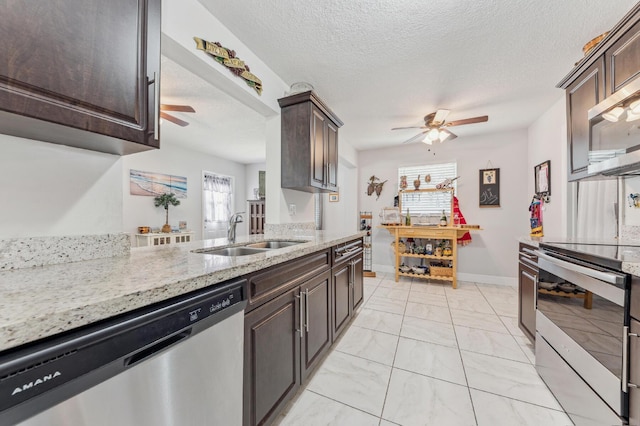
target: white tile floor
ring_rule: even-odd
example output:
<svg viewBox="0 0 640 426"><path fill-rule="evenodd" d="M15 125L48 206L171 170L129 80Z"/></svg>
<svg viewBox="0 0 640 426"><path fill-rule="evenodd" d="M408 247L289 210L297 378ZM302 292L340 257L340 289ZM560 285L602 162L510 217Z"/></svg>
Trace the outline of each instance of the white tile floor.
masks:
<svg viewBox="0 0 640 426"><path fill-rule="evenodd" d="M532 347L517 326L517 289L512 287L459 282L456 291L448 284L402 277L401 282L395 283L391 275L379 274L377 278L365 278L364 303L357 316L308 383L276 422L281 426L342 425L354 426L365 425L385 426L392 425L488 425L492 426L539 425L572 425L571 421L536 373Z"/></svg>

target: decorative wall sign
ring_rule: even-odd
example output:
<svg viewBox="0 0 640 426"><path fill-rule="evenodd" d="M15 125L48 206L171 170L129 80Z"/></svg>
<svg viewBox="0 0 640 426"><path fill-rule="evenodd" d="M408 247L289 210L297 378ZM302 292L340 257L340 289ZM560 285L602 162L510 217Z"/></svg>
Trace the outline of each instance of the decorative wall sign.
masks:
<svg viewBox="0 0 640 426"><path fill-rule="evenodd" d="M500 190L499 181L500 179L499 168L493 168L491 169L483 169L479 170L479 207L500 207Z"/></svg>
<svg viewBox="0 0 640 426"><path fill-rule="evenodd" d="M539 164L534 167L535 191L536 195L540 198L544 198L545 202L549 203L549 197L551 194L551 184L550 163L550 159L544 162Z"/></svg>
<svg viewBox="0 0 640 426"><path fill-rule="evenodd" d="M156 196L168 193L173 193L178 198L187 198L187 178L184 177L151 172L141 171L130 169L130 195Z"/></svg>
<svg viewBox="0 0 640 426"><path fill-rule="evenodd" d="M262 81L256 76L250 72L250 68L240 59L236 57L235 51L224 47L218 42L210 42L193 36L197 49L205 52L214 58L218 62L228 68L232 73L241 78L251 87L255 89L260 96L262 92Z"/></svg>
<svg viewBox="0 0 640 426"><path fill-rule="evenodd" d="M378 199L381 193L383 186L387 181L387 180L380 182L378 178L374 175L372 177L371 175L367 188L367 195L370 196L375 192L377 197L376 199Z"/></svg>

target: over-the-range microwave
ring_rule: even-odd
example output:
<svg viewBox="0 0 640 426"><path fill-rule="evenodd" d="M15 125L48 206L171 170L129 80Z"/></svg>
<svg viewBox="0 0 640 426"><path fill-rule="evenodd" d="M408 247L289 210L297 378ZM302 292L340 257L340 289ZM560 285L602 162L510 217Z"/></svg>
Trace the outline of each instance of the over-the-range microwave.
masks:
<svg viewBox="0 0 640 426"><path fill-rule="evenodd" d="M587 171L588 176L613 176L640 175L640 77L625 86L592 108L588 111L589 127L589 161Z"/></svg>

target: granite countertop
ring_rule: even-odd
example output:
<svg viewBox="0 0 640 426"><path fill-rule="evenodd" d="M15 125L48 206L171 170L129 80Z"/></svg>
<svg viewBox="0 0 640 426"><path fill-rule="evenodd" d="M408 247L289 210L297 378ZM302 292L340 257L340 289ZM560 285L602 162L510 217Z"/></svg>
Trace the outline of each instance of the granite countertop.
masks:
<svg viewBox="0 0 640 426"><path fill-rule="evenodd" d="M171 246L136 248L129 255L109 258L5 271L0 272L0 351L56 334L231 279L258 270L312 253L362 236L362 232L352 233L333 233L325 231L308 232L304 235L300 233L242 237L233 245L241 245L266 239L293 240L306 241L301 244L248 256L230 257L208 255L191 252L197 249L226 245L226 239L198 241Z"/></svg>

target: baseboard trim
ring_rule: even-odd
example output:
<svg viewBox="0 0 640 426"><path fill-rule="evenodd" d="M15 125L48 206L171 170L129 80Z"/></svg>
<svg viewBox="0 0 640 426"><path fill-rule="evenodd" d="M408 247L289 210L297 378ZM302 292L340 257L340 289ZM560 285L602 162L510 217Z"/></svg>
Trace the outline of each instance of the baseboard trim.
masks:
<svg viewBox="0 0 640 426"><path fill-rule="evenodd" d="M457 277L458 281L464 281L485 284L501 285L514 287L517 286L517 277L510 277L487 275L458 272ZM392 274L396 271L393 266L386 265L374 264L372 270L381 273L388 273Z"/></svg>

